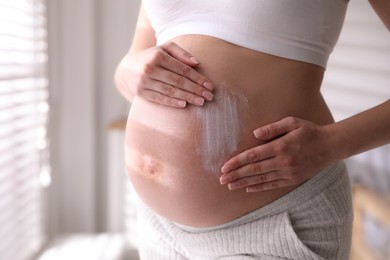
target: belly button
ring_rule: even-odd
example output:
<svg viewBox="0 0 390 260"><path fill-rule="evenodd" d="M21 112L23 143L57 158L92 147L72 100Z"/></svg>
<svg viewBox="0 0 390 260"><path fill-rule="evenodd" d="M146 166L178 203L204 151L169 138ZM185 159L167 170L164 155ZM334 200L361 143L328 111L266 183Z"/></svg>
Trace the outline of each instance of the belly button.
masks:
<svg viewBox="0 0 390 260"><path fill-rule="evenodd" d="M143 158L143 160L142 171L147 174L151 175L155 175L159 171L160 167L159 163L150 156L146 156L146 154Z"/></svg>

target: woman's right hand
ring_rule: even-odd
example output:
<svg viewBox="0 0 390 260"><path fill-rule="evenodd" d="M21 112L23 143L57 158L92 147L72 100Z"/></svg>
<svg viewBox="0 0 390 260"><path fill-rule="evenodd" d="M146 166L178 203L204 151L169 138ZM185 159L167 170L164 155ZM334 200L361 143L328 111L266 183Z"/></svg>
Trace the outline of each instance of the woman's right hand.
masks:
<svg viewBox="0 0 390 260"><path fill-rule="evenodd" d="M212 91L214 86L202 75L193 68L200 64L192 55L174 43L170 42L165 44L144 50L127 54L120 63L121 71L120 79L130 92L139 97L149 101L168 106L181 108L185 107L187 103L198 106L202 106L206 100L211 101L213 97Z"/></svg>

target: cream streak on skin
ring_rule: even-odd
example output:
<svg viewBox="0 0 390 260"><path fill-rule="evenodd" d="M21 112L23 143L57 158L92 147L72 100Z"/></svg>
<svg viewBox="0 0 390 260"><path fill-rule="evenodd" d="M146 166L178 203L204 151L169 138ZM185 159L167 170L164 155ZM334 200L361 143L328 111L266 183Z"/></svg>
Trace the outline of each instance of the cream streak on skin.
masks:
<svg viewBox="0 0 390 260"><path fill-rule="evenodd" d="M245 113L239 113L238 108L242 109L246 109L248 105L248 99L243 95L232 91L227 88L222 87L217 89L212 102L208 102L202 107L195 109L195 114L197 119L202 125L202 133L199 137L199 144L197 147L197 156L201 157L204 170L210 173L220 173L221 166L237 151L239 138L244 121L245 120L238 115L245 115Z"/></svg>

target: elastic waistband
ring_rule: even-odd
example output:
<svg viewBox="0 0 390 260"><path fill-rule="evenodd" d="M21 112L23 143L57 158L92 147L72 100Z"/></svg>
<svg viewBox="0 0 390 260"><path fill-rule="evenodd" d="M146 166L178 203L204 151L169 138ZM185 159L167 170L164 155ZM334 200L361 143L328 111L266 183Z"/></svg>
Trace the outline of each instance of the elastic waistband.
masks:
<svg viewBox="0 0 390 260"><path fill-rule="evenodd" d="M274 215L300 206L314 198L338 180L349 177L346 172L346 167L344 162L341 161L325 169L315 176L307 181L297 188L276 200L258 209L236 219L226 223L217 226L202 228L188 226L174 223L179 228L188 232L207 232L230 227L237 225L241 225L265 217Z"/></svg>

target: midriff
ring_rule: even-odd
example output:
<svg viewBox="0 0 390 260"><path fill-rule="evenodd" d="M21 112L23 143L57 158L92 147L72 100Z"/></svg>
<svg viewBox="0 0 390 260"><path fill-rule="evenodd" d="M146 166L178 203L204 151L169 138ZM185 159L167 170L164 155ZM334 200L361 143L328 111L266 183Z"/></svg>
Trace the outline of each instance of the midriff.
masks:
<svg viewBox="0 0 390 260"><path fill-rule="evenodd" d="M323 68L311 64L286 59L243 48L212 37L196 35L187 35L172 40L196 57L201 62L197 69L214 84L214 99L201 107L189 105L184 109L162 106L136 97L133 101L126 128L126 163L131 182L142 201L158 214L180 224L197 227L207 227L225 223L261 207L288 193L296 187L283 188L255 193L247 193L245 189L232 191L219 183L223 163L233 156L247 149L261 144L260 140L256 139L253 134L254 129L289 116L295 116L322 125L334 122L331 114L320 93L320 88L324 72Z"/></svg>

